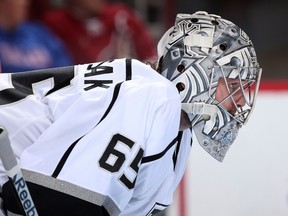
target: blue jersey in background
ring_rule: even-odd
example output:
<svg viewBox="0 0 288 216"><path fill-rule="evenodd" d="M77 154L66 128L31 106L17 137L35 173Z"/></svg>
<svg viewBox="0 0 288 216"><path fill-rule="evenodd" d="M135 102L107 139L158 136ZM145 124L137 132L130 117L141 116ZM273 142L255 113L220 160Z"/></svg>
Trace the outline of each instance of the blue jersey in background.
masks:
<svg viewBox="0 0 288 216"><path fill-rule="evenodd" d="M17 72L56 67L72 65L73 64L69 54L59 39L54 35L44 26L39 23L24 22L15 29L15 30L7 32L0 28L0 59L2 66L2 72Z"/></svg>

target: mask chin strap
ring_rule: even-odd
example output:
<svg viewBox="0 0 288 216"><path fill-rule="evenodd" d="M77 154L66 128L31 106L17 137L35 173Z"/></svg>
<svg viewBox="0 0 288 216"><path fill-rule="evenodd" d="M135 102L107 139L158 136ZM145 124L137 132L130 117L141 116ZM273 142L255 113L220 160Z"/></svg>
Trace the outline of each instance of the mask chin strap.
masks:
<svg viewBox="0 0 288 216"><path fill-rule="evenodd" d="M192 103L182 103L182 110L183 110L188 114L190 114L203 115L203 119L207 121L216 116L218 112L218 108L216 105L208 104L201 102L194 102Z"/></svg>

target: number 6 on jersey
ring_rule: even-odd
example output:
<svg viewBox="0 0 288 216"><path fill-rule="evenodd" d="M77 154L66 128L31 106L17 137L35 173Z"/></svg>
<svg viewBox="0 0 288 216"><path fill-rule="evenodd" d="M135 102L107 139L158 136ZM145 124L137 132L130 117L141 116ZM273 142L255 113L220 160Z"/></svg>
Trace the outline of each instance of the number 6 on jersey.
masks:
<svg viewBox="0 0 288 216"><path fill-rule="evenodd" d="M112 173L118 172L120 170L126 159L126 157L124 153L119 150L116 149L116 145L120 142L125 145L129 147L130 150L134 146L135 142L120 134L115 134L112 138L106 149L103 154L99 161L99 165L104 169ZM139 170L139 166L138 166L141 161L144 151L141 147L130 165L130 167L134 172L135 170L135 175L136 175L133 181L133 182L129 180L125 174L125 173L122 174L119 179L128 189L130 189L134 188L135 182L136 182L137 174ZM113 164L109 163L108 162L110 156L114 156L116 159L114 163Z"/></svg>

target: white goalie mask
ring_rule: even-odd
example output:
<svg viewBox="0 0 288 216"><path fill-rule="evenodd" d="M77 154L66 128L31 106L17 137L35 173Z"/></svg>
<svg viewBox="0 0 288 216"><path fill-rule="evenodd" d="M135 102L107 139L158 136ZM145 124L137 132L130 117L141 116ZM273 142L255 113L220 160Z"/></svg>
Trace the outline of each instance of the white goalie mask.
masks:
<svg viewBox="0 0 288 216"><path fill-rule="evenodd" d="M253 44L245 32L231 22L216 15L207 14L206 12L197 12L193 14L178 14L174 26L167 31L160 40L158 44L159 69L161 74L174 83L179 91L182 104L182 109L188 114L193 129L199 143L209 154L219 161L223 161L226 153L234 141L238 133L239 128L246 123L254 107L257 93L261 76L261 69L258 64Z"/></svg>

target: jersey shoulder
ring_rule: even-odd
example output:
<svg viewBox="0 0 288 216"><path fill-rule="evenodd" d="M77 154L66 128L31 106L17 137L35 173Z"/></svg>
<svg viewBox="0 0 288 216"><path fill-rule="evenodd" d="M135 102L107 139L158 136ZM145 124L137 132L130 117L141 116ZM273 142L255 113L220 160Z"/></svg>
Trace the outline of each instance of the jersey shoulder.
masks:
<svg viewBox="0 0 288 216"><path fill-rule="evenodd" d="M149 65L139 61L140 60L133 60L132 67L133 72L132 79L141 79L141 82L147 82L150 84L151 88L156 90L158 91L162 91L163 94L167 93L176 97L180 97L178 91L173 83L169 80L160 74Z"/></svg>

